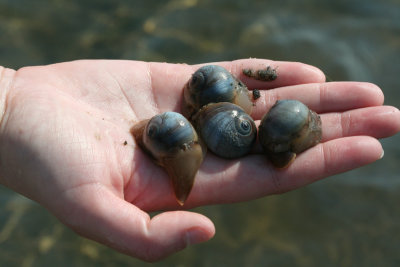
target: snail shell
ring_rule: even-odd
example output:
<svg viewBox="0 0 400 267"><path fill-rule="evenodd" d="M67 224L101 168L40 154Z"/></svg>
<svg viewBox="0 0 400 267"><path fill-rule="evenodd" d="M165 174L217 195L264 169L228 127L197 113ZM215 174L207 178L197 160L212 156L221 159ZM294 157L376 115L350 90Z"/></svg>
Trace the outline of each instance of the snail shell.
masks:
<svg viewBox="0 0 400 267"><path fill-rule="evenodd" d="M246 154L251 150L256 139L257 129L253 119L240 107L234 104L226 102L207 104L193 117L193 122L199 134L209 149L217 155L224 158L235 158L240 157Z"/></svg>
<svg viewBox="0 0 400 267"><path fill-rule="evenodd" d="M232 74L222 67L215 65L207 65L202 67L195 72L187 83L184 88L183 97L182 112L184 116L190 119L202 107L210 103L225 102L230 102L238 105L244 109L249 114L251 114L253 104L251 100L251 93L241 81L232 76Z"/></svg>
<svg viewBox="0 0 400 267"><path fill-rule="evenodd" d="M195 130L189 121L179 113L173 112L167 112L155 116L149 120L142 121L132 128L132 132L138 145L153 158L156 163L165 168L172 181L173 186L176 197L179 204L183 205L189 194L194 183L195 176L202 162L206 152L206 148L201 143Z"/></svg>
<svg viewBox="0 0 400 267"><path fill-rule="evenodd" d="M279 100L262 119L259 128L259 139L264 151L275 167L280 168L284 168L290 165L295 158L297 154L319 143L322 135L321 122L320 116L314 112L310 110L307 106L300 102L295 100Z"/></svg>

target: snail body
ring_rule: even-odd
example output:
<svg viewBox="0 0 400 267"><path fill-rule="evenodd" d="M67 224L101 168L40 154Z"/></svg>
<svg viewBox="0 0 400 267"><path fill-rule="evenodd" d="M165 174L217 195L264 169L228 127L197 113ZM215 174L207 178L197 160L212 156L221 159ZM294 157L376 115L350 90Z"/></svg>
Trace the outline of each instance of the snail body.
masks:
<svg viewBox="0 0 400 267"><path fill-rule="evenodd" d="M178 203L183 205L189 194L192 188L196 174L203 160L206 151L200 140L194 128L188 120L180 114L175 112L166 112L155 116L149 120L139 122L132 130L133 135L138 145L153 158L155 162L166 170L171 180Z"/></svg>
<svg viewBox="0 0 400 267"><path fill-rule="evenodd" d="M290 165L295 158L296 154L300 153L313 146L319 143L322 135L321 122L320 116L311 110L301 102L294 100L279 100L262 119L259 128L259 139L265 153L275 167L280 168L284 168Z"/></svg>
<svg viewBox="0 0 400 267"><path fill-rule="evenodd" d="M226 102L207 104L193 117L193 122L200 136L209 149L215 154L224 158L236 158L247 154L252 148L257 136L257 128L252 118L241 108L234 104Z"/></svg>
<svg viewBox="0 0 400 267"><path fill-rule="evenodd" d="M183 97L182 112L184 116L190 119L200 108L210 103L225 102L230 102L240 106L246 112L250 115L253 104L251 100L251 93L244 84L223 67L215 65L206 65L197 70L192 76L185 86L183 92Z"/></svg>

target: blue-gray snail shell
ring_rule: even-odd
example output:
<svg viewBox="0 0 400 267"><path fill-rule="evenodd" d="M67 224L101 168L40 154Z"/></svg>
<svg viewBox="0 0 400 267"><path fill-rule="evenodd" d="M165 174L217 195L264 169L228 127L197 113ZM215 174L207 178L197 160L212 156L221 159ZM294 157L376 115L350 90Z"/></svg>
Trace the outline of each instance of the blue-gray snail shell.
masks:
<svg viewBox="0 0 400 267"><path fill-rule="evenodd" d="M251 100L251 93L244 84L223 67L215 65L206 65L197 70L192 76L191 78L184 87L183 96L182 112L184 116L190 119L202 107L210 103L225 102L230 102L240 106L243 109L249 114L251 114L253 104Z"/></svg>
<svg viewBox="0 0 400 267"><path fill-rule="evenodd" d="M243 156L250 152L256 139L257 133L257 128L252 118L240 107L234 104L226 102L221 102L219 103L212 103L205 106L194 116L193 123L202 139L210 150L217 155L224 158L235 158Z"/></svg>
<svg viewBox="0 0 400 267"><path fill-rule="evenodd" d="M321 122L320 116L311 110L305 105L299 101L295 100L278 100L270 110L262 119L259 128L259 140L263 148L265 153L275 167L280 168L284 168L290 165L298 154L319 143L322 135Z"/></svg>
<svg viewBox="0 0 400 267"><path fill-rule="evenodd" d="M188 120L181 114L174 112L166 112L155 116L148 120L142 121L133 127L132 132L137 144L154 159L156 163L165 168L171 180L178 203L183 205L189 194L192 188L196 174L202 162L206 152L206 148L201 142L194 128Z"/></svg>

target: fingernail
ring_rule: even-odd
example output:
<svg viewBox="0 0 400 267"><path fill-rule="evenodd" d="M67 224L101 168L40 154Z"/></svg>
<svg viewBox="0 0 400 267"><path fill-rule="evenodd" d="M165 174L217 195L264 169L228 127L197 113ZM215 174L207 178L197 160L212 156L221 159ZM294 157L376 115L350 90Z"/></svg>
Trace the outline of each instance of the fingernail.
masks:
<svg viewBox="0 0 400 267"><path fill-rule="evenodd" d="M380 158L381 160L384 156L384 150L382 150L382 152L380 156Z"/></svg>
<svg viewBox="0 0 400 267"><path fill-rule="evenodd" d="M201 229L197 228L195 229L191 229L186 232L186 242L187 246L203 242L208 240L209 239L207 236L207 234Z"/></svg>

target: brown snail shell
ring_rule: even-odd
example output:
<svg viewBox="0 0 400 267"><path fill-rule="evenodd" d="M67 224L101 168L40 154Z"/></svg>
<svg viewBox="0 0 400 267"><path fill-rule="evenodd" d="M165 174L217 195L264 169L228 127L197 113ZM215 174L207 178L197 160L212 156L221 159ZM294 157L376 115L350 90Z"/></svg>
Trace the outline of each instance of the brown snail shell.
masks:
<svg viewBox="0 0 400 267"><path fill-rule="evenodd" d="M187 118L191 120L193 115L202 107L210 103L225 102L233 103L241 107L246 113L251 114L253 104L251 100L252 96L251 92L247 89L246 85L236 78L228 71L223 67L216 65L207 65L202 67L195 72L187 83L184 88L183 95L182 114Z"/></svg>
<svg viewBox="0 0 400 267"><path fill-rule="evenodd" d="M142 121L132 128L132 132L138 145L153 158L156 163L161 166L167 171L168 175L171 179L177 201L181 206L185 202L193 186L195 177L206 153L206 149L199 139L195 130L189 121L179 113L173 112L167 112L155 116L149 120Z"/></svg>
<svg viewBox="0 0 400 267"><path fill-rule="evenodd" d="M305 105L299 101L295 100L278 100L270 110L262 119L259 128L259 140L263 148L265 153L275 167L280 168L288 167L293 161L298 153L300 153L320 142L322 135L321 121L320 116L311 110Z"/></svg>

